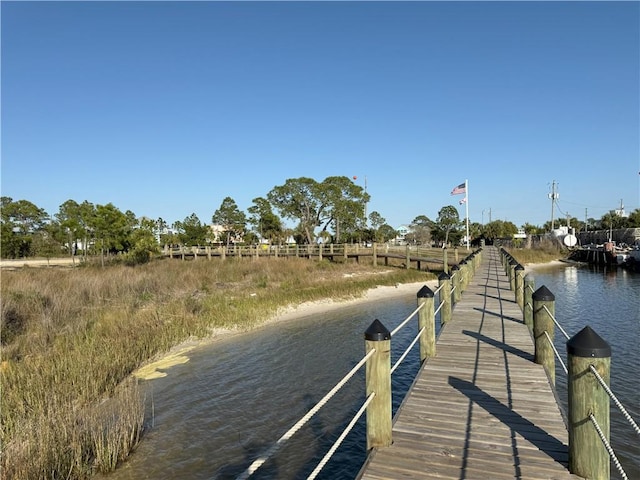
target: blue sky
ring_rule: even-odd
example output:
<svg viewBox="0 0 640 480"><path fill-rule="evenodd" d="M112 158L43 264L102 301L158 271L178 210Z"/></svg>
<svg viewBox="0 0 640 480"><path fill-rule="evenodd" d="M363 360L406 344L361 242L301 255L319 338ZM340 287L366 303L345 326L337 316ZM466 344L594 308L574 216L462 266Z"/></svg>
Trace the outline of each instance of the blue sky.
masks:
<svg viewBox="0 0 640 480"><path fill-rule="evenodd" d="M171 223L194 213L207 224L226 196L232 197L244 212L258 198L290 178L309 177L319 180L336 175L354 176L372 197L367 211L377 211L394 227L411 222L419 214L435 219L440 208L455 204L464 218L465 211L450 190L468 178L470 221L504 220L541 225L551 218L550 186L555 180L560 197L554 216L599 217L623 203L627 212L640 207L640 4L636 2L1 2L2 196L29 200L53 215L67 199L106 204Z"/></svg>

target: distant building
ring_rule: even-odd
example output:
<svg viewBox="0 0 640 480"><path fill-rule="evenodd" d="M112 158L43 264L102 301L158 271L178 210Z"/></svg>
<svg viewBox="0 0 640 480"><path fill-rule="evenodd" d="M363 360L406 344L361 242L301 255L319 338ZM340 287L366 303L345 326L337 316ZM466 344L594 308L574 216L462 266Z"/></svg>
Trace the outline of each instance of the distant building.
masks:
<svg viewBox="0 0 640 480"><path fill-rule="evenodd" d="M401 225L395 229L397 233L397 235L394 240L395 245L402 245L406 244L406 237L410 230L408 226L406 225Z"/></svg>

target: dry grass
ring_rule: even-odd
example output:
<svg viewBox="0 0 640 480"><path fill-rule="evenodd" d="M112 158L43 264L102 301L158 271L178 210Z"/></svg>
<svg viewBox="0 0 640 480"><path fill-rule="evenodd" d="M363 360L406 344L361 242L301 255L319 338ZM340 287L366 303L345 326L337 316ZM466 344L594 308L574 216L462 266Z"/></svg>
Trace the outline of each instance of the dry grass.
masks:
<svg viewBox="0 0 640 480"><path fill-rule="evenodd" d="M536 264L545 263L566 258L567 254L566 250L562 250L555 243L548 241L549 242L544 242L534 248L527 249L525 248L513 248L507 249L512 256L522 265L529 264Z"/></svg>
<svg viewBox="0 0 640 480"><path fill-rule="evenodd" d="M190 338L208 336L216 328L250 329L263 322L283 306L321 298L348 298L374 286L431 279L433 275L413 270L291 259L215 260L209 261L162 260L136 267L114 266L106 268L90 267L71 269L26 269L2 273L1 293L2 335L0 373L1 389L0 410L3 478L23 479L40 478L87 478L97 471L109 472L130 453L142 436L144 423L143 400L130 374L153 357ZM345 272L357 274L344 278Z"/></svg>

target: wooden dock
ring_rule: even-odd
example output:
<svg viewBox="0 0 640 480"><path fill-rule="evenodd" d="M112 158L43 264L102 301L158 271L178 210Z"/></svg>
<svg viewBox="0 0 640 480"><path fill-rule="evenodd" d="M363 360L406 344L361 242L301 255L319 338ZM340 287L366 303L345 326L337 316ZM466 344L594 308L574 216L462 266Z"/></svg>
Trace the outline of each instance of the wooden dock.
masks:
<svg viewBox="0 0 640 480"><path fill-rule="evenodd" d="M554 393L543 367L533 362L534 345L501 264L498 250L492 246L483 249L483 262L454 308L452 319L442 330L438 339L436 356L425 362L397 414L393 426L393 445L373 450L358 477L363 480L400 479L580 479L568 472L568 432Z"/></svg>

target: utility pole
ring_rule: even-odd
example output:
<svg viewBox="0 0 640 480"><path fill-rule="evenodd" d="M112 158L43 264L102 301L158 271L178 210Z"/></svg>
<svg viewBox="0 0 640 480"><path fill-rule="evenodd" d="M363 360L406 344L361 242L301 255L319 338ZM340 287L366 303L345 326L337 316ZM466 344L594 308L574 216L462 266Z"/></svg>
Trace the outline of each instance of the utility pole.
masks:
<svg viewBox="0 0 640 480"><path fill-rule="evenodd" d="M560 195L556 193L556 184L555 179L552 183L552 192L548 195L551 200L551 228L552 232L555 228L554 219L554 211L555 201L559 196Z"/></svg>
<svg viewBox="0 0 640 480"><path fill-rule="evenodd" d="M588 219L587 208L585 208L585 232L588 231Z"/></svg>

